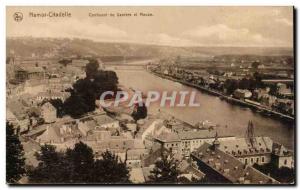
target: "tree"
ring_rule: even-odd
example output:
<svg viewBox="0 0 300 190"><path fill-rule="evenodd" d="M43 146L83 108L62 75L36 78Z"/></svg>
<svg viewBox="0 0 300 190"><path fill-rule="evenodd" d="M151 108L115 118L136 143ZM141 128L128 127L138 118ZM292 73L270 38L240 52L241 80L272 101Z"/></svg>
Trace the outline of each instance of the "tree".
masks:
<svg viewBox="0 0 300 190"><path fill-rule="evenodd" d="M29 174L29 180L33 183L85 183L92 182L93 177L91 176L93 168L94 162L94 157L92 149L85 144L81 142L75 144L74 149L68 149L65 153L56 151L56 147L52 145L45 145L41 147L41 152L36 154L37 160L40 161L38 167L32 170Z"/></svg>
<svg viewBox="0 0 300 190"><path fill-rule="evenodd" d="M255 61L251 64L252 66L252 68L257 69L260 64L260 62L256 61Z"/></svg>
<svg viewBox="0 0 300 190"><path fill-rule="evenodd" d="M118 79L117 74L113 71L105 71L99 70L95 75L94 79L95 79L93 83L96 95L96 98L99 98L103 92L107 91L111 91L115 92L118 91Z"/></svg>
<svg viewBox="0 0 300 190"><path fill-rule="evenodd" d="M81 142L75 144L75 147L72 149L67 149L66 152L57 152L55 146L49 145L45 145L41 147L40 153L37 153L36 156L39 161L39 166L31 170L29 173L29 179L31 183L129 183L129 172L126 166L125 162L120 162L119 157L107 151L102 154L102 159L95 161L93 151L90 147Z"/></svg>
<svg viewBox="0 0 300 190"><path fill-rule="evenodd" d="M79 117L86 113L94 110L95 108L95 99L96 101L95 95L95 91L94 87L93 82L86 78L84 79L80 79L74 84L73 85L73 90L71 90L71 96L65 100L64 104L63 105L63 112L75 118Z"/></svg>
<svg viewBox="0 0 300 190"><path fill-rule="evenodd" d="M295 170L290 168L284 167L279 168L275 165L272 163L268 163L263 165L254 164L253 167L258 170L267 175L269 175L273 178L277 180L282 183L294 183L295 181Z"/></svg>
<svg viewBox="0 0 300 190"><path fill-rule="evenodd" d="M224 87L227 91L227 94L233 94L233 93L237 88L238 90L238 85L239 85L237 80L231 79L227 79L225 82Z"/></svg>
<svg viewBox="0 0 300 190"><path fill-rule="evenodd" d="M17 183L21 178L24 173L25 175L25 165L24 152L23 147L19 139L17 134L15 134L13 126L7 122L6 125L6 179L7 183Z"/></svg>
<svg viewBox="0 0 300 190"><path fill-rule="evenodd" d="M126 163L120 161L118 156L108 151L105 152L101 154L102 158L103 159L97 160L95 161L93 173L93 182L98 183L130 183L129 178L129 171L127 167L126 168Z"/></svg>
<svg viewBox="0 0 300 190"><path fill-rule="evenodd" d="M79 117L88 112L94 111L96 106L94 101L99 98L103 92L107 91L111 91L116 92L118 89L118 77L114 71L108 71L98 70L99 66L98 60L90 59L88 64L86 66L86 78L80 79L76 81L73 85L73 89L71 91L70 89L71 95L64 103L63 110L64 113L68 114L74 118Z"/></svg>
<svg viewBox="0 0 300 190"><path fill-rule="evenodd" d="M178 183L178 176L180 175L180 171L178 170L176 162L171 158L168 158L168 156L164 154L163 153L161 159L155 162L155 166L151 172L151 173L150 177L149 175L150 183Z"/></svg>
<svg viewBox="0 0 300 190"><path fill-rule="evenodd" d="M269 94L276 96L278 92L278 86L275 84L271 84L270 86L269 84L270 90Z"/></svg>
<svg viewBox="0 0 300 190"><path fill-rule="evenodd" d="M143 102L141 107L140 105L139 107L139 104L134 105L136 106L136 110L134 112L133 110L132 116L134 119L136 121L140 119L143 119L147 117L147 108L145 104Z"/></svg>
<svg viewBox="0 0 300 190"><path fill-rule="evenodd" d="M67 166L63 161L63 157L64 157L63 153L56 152L56 147L52 145L48 145L46 144L41 147L40 153L36 153L36 157L39 162L39 165L34 169L29 172L29 179L31 183L64 183L68 182L68 174L64 172L66 172L65 167Z"/></svg>
<svg viewBox="0 0 300 190"><path fill-rule="evenodd" d="M94 59L90 59L88 64L87 64L85 69L86 73L86 77L89 79L90 79L94 78L97 73L99 67L99 63L98 61Z"/></svg>
<svg viewBox="0 0 300 190"><path fill-rule="evenodd" d="M263 75L257 72L256 71L253 75L253 79L254 77L255 83L257 88L261 88L265 87L264 83L262 82L263 76Z"/></svg>
<svg viewBox="0 0 300 190"><path fill-rule="evenodd" d="M239 81L239 85L238 85L240 89L249 89L250 87L250 81L248 79L244 78L243 78Z"/></svg>
<svg viewBox="0 0 300 190"><path fill-rule="evenodd" d="M57 112L57 117L62 117L64 114L63 105L63 101L60 99L52 99L48 101L56 108Z"/></svg>
<svg viewBox="0 0 300 190"><path fill-rule="evenodd" d="M68 149L66 153L66 159L70 164L71 165L69 169L70 169L71 181L75 183L85 183L92 182L93 176L92 178L92 173L94 162L94 157L93 150L85 144L81 142L80 142L76 144L75 145L74 149Z"/></svg>

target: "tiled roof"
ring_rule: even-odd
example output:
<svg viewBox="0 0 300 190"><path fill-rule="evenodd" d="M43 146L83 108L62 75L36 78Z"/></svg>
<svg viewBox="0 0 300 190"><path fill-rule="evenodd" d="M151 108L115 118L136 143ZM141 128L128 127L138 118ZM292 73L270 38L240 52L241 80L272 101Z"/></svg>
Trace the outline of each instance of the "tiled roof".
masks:
<svg viewBox="0 0 300 190"><path fill-rule="evenodd" d="M28 66L24 67L20 66L16 66L16 70L30 72L28 73L40 72L44 72L44 69L42 67Z"/></svg>
<svg viewBox="0 0 300 190"><path fill-rule="evenodd" d="M140 128L139 132L139 134L141 130L143 132L150 127L153 123L154 122L158 119L148 118L148 119L138 120L142 123L140 125L138 122L138 124Z"/></svg>
<svg viewBox="0 0 300 190"><path fill-rule="evenodd" d="M45 132L41 135L37 137L37 140L42 143L51 143L49 142L56 143L61 143L62 141L62 135L60 133L60 129L58 127L54 126L48 126Z"/></svg>
<svg viewBox="0 0 300 190"><path fill-rule="evenodd" d="M15 116L18 120L20 120L24 119L27 114L26 113L26 112L28 108L25 102L21 100L15 100L7 102L7 109L11 109L10 110Z"/></svg>
<svg viewBox="0 0 300 190"><path fill-rule="evenodd" d="M144 177L142 168L132 168L130 171L130 180L134 183L143 183L145 182L145 178Z"/></svg>
<svg viewBox="0 0 300 190"><path fill-rule="evenodd" d="M89 131L87 135L86 140L91 141L108 141L106 140L111 138L111 136L110 131L104 131L96 130L93 130ZM80 129L81 131L81 126Z"/></svg>
<svg viewBox="0 0 300 190"><path fill-rule="evenodd" d="M272 149L274 154L278 156L289 156L293 155L293 152L292 152L287 149L282 145L277 143L273 143L273 149Z"/></svg>
<svg viewBox="0 0 300 190"><path fill-rule="evenodd" d="M215 137L215 133L217 133L213 130L201 130L197 131L183 131L178 133L180 139L183 140L196 139L203 138L201 139L206 138L213 138Z"/></svg>
<svg viewBox="0 0 300 190"><path fill-rule="evenodd" d="M227 153L232 154L236 156L243 155L247 155L258 154L269 153L272 151L272 147L273 143L272 139L268 137L255 137L254 136L253 141L252 145L250 142L251 141L246 138L238 138L230 140L223 140L225 141L220 140L220 145L219 149Z"/></svg>
<svg viewBox="0 0 300 190"><path fill-rule="evenodd" d="M7 120L17 120L16 116L8 109L6 111L6 116Z"/></svg>
<svg viewBox="0 0 300 190"><path fill-rule="evenodd" d="M151 174L152 169L153 171L154 165L150 165L149 167L144 167L142 168L143 174L144 177L146 182L150 180L149 177Z"/></svg>
<svg viewBox="0 0 300 190"><path fill-rule="evenodd" d="M180 140L179 135L176 133L161 133L156 139L163 142L179 142Z"/></svg>
<svg viewBox="0 0 300 190"><path fill-rule="evenodd" d="M148 153L147 149L131 149L127 151L127 158L128 160L132 159L132 160L136 159L140 159Z"/></svg>
<svg viewBox="0 0 300 190"><path fill-rule="evenodd" d="M70 93L68 92L61 92L57 91L53 91L51 92L40 92L35 96L40 97L45 97L49 98L54 97L65 97L69 96Z"/></svg>
<svg viewBox="0 0 300 190"><path fill-rule="evenodd" d="M133 149L134 147L134 140L121 137L116 138L116 136L111 136L110 139L101 140L100 138L98 141L97 141L93 139L88 139L83 141L91 147L92 147L94 151L101 151L107 149L116 150L120 150L124 151L128 149Z"/></svg>
<svg viewBox="0 0 300 190"><path fill-rule="evenodd" d="M106 115L97 115L99 116L95 116L94 119L97 123L99 125L101 125L114 122L115 120L110 117Z"/></svg>
<svg viewBox="0 0 300 190"><path fill-rule="evenodd" d="M44 72L44 69L41 67L33 67L29 68L26 68L26 70L28 70L30 72L40 72L40 73Z"/></svg>
<svg viewBox="0 0 300 190"><path fill-rule="evenodd" d="M178 165L179 170L182 172L186 171L188 168L190 164L185 160L182 160Z"/></svg>
<svg viewBox="0 0 300 190"><path fill-rule="evenodd" d="M83 121L79 122L78 127L78 128L84 136L87 132L88 132L95 129L96 123L94 120L85 120L87 121Z"/></svg>
<svg viewBox="0 0 300 190"><path fill-rule="evenodd" d="M270 184L274 183L278 184L279 182L268 176L262 173L250 166L245 165L236 158L222 151L217 148L213 149L211 144L205 143L191 154L192 156L200 160L205 164L233 183L238 183L238 184L242 183L261 184Z"/></svg>
<svg viewBox="0 0 300 190"><path fill-rule="evenodd" d="M177 142L183 140L201 139L214 138L215 138L216 132L215 130L210 130L202 129L204 130L192 131L183 131L168 133L163 133L157 137L157 139L163 142ZM224 134L219 138L226 137L230 137L228 134L228 136Z"/></svg>

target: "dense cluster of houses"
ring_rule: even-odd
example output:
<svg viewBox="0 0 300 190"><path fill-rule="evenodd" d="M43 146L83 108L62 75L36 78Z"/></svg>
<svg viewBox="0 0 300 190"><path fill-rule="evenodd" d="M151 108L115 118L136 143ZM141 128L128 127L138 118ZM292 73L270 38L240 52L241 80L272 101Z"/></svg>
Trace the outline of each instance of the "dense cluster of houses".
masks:
<svg viewBox="0 0 300 190"><path fill-rule="evenodd" d="M244 68L240 69L235 69L232 71L226 71L222 72L218 71L209 71L209 69L195 70L190 70L181 68L175 65L160 65L151 69L156 72L180 80L201 86L209 90L214 90L226 95L245 101L245 100L257 105L285 114L292 116L294 116L295 112L294 107L294 94L293 89L290 84L293 79L289 80L262 80L266 87L258 87L254 89L241 89L237 88L230 94L228 94L228 88L226 85L227 80L239 82L243 79L253 79L253 75L254 71L246 70ZM271 91L270 87L276 90Z"/></svg>
<svg viewBox="0 0 300 190"><path fill-rule="evenodd" d="M14 64L15 72L12 76L18 84L9 84L7 94L7 121L13 124L22 135L22 141L25 151L26 164L35 167L38 163L34 155L35 152L40 150L40 145L51 144L56 146L57 150L64 151L68 148L73 148L76 143L83 142L92 148L97 159L101 157L101 153L108 150L118 155L121 161L125 162L130 170L130 180L135 183L143 183L148 181L155 163L165 151L175 159L182 176L191 179L199 179L206 177L216 183L228 182L233 183L277 183L279 182L252 168L253 163L262 164L273 162L278 168L284 167L294 168L293 153L281 145L274 142L268 137L260 137L238 138L228 134L218 134L215 129L207 128L197 128L177 119L158 115L148 115L147 118L136 121L132 118L130 113L121 112L113 114L105 111L100 108L79 118L75 119L68 116L58 117L56 108L50 100L59 100L63 102L70 95L65 89L72 88L73 82L84 75L85 60L77 60L68 69L58 66L51 66L46 63L47 69L34 63L34 70L30 67L22 68ZM263 97L260 93L254 94L245 90L238 90L233 95L243 98L248 98L252 96ZM182 76L196 77L182 71ZM215 81L215 77L209 77L208 81Z"/></svg>

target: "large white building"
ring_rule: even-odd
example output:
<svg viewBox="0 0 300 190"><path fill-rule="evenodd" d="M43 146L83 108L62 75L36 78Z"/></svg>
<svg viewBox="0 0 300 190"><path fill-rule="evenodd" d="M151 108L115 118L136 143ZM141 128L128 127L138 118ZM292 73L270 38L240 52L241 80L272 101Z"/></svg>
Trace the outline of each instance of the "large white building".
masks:
<svg viewBox="0 0 300 190"><path fill-rule="evenodd" d="M216 131L212 130L208 130L204 129L205 130L191 131L182 131L167 133L163 133L157 137L155 139L165 148L176 154L178 153L182 155L182 156L189 157L190 153L205 143L212 143L214 140L216 135ZM218 138L221 140L232 140L236 138L232 136L231 136L223 136Z"/></svg>
<svg viewBox="0 0 300 190"><path fill-rule="evenodd" d="M178 154L185 157L189 157L191 153L200 147L205 143L212 144L216 139L219 143L219 149L224 152L233 156L246 165L254 165L255 163L261 165L272 162L274 164L279 168L283 167L294 168L293 153L285 148L284 146L273 142L273 140L269 137L262 137L240 138L232 136L222 136L218 137L217 132L210 130L200 130L198 131L185 131L174 133L165 133L157 137L156 136L156 141L160 143L163 147L169 150L174 154Z"/></svg>

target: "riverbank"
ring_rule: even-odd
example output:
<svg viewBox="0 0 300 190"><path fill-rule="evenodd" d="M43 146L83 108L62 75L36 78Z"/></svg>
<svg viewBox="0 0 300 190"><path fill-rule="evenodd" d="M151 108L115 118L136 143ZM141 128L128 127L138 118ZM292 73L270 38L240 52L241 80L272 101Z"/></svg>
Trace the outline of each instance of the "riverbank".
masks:
<svg viewBox="0 0 300 190"><path fill-rule="evenodd" d="M289 121L293 121L295 120L294 117L280 113L262 106L260 106L256 104L231 97L223 94L223 93L210 89L206 88L202 86L190 83L182 80L176 79L170 76L168 76L148 70L151 73L159 77L176 82L180 83L187 86L192 87L212 95L220 97L221 99L233 104L236 104L241 106L248 107L259 113L263 115L270 116Z"/></svg>

